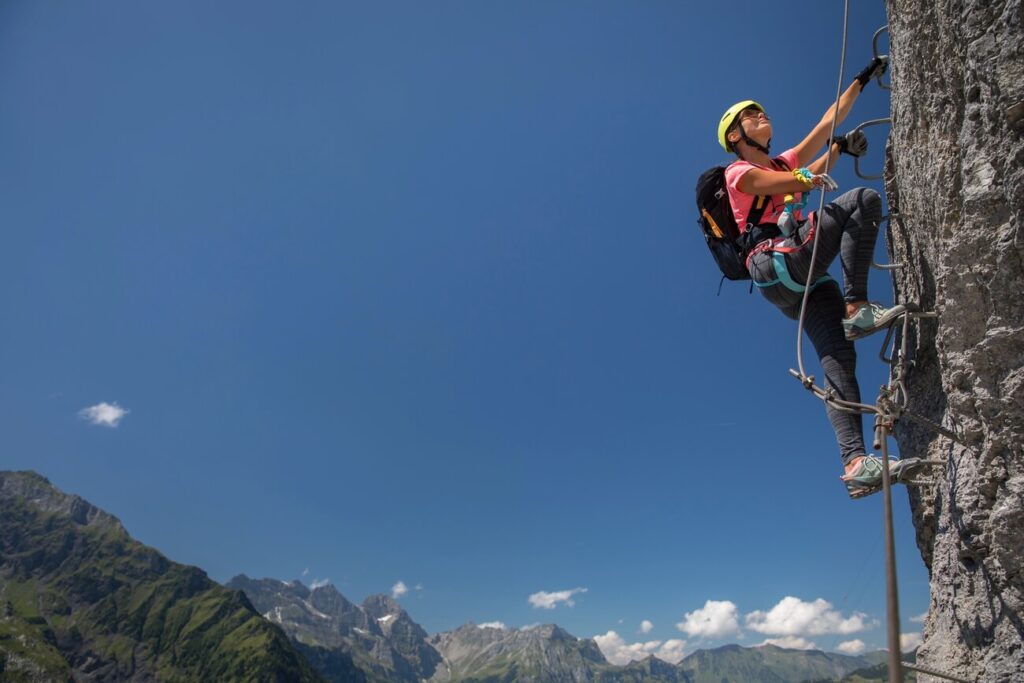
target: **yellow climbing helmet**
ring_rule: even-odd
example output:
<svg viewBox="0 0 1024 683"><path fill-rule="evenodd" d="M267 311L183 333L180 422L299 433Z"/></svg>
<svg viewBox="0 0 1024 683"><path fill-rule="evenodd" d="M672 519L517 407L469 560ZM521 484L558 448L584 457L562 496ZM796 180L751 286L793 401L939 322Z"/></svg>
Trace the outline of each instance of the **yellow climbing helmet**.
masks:
<svg viewBox="0 0 1024 683"><path fill-rule="evenodd" d="M751 100L744 100L733 105L726 110L721 119L718 128L718 140L720 144L727 153L732 151L726 138L727 132L741 112L747 109L755 109L765 113L764 109L758 102Z"/></svg>

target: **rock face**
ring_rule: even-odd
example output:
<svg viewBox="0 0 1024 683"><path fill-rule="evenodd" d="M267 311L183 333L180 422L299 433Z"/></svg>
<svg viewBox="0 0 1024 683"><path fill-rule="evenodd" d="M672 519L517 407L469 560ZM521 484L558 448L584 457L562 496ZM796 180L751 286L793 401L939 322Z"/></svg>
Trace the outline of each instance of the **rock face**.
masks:
<svg viewBox="0 0 1024 683"><path fill-rule="evenodd" d="M116 533L126 533L120 521L112 515L94 506L78 496L64 493L53 487L47 479L32 472L4 473L0 478L0 497L11 499L19 498L38 511L45 513L53 513L67 518L77 526L111 530Z"/></svg>
<svg viewBox="0 0 1024 683"><path fill-rule="evenodd" d="M728 645L710 650L699 650L686 657L680 664L693 683L720 683L727 681L758 683L779 683L783 681L830 682L843 680L855 672L864 673L885 656L884 652L871 653L862 657L854 657L812 650L801 651L785 649L770 645L747 648L736 645Z"/></svg>
<svg viewBox="0 0 1024 683"><path fill-rule="evenodd" d="M468 624L456 630L435 635L430 642L442 655L444 664L432 680L438 682L469 680L501 680L582 682L596 680L597 672L609 666L605 658L593 640L577 638L555 625L546 625L523 629L489 628Z"/></svg>
<svg viewBox="0 0 1024 683"><path fill-rule="evenodd" d="M911 409L958 433L965 446L902 419L896 434L902 456L925 456L946 461L945 470L937 472L938 486L911 492L919 548L930 571L931 603L918 663L980 681L1024 681L1024 348L1024 91L1024 13L1020 0L889 0L893 125L890 139L887 185L891 208L903 216L889 226L893 259L910 265L896 276L899 301L917 301L941 314L937 321L924 321L913 342L917 362L908 384Z"/></svg>
<svg viewBox="0 0 1024 683"><path fill-rule="evenodd" d="M274 579L255 580L241 575L232 579L226 586L243 592L264 617L277 624L288 634L299 649L321 674L330 681L380 681L414 683L432 677L442 658L427 642L428 635L396 601L385 595L369 596L360 607L349 601L330 584L309 589L298 581L285 582Z"/></svg>

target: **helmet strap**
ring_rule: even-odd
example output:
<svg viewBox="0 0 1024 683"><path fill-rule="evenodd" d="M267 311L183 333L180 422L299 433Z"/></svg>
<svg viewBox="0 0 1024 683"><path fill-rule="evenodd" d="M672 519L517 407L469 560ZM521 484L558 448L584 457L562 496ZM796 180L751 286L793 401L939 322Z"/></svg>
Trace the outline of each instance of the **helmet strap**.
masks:
<svg viewBox="0 0 1024 683"><path fill-rule="evenodd" d="M745 132L742 120L738 120L737 125L739 131L742 139L746 144L768 155L770 154L770 145L771 141L769 138L767 145L762 145L749 137Z"/></svg>

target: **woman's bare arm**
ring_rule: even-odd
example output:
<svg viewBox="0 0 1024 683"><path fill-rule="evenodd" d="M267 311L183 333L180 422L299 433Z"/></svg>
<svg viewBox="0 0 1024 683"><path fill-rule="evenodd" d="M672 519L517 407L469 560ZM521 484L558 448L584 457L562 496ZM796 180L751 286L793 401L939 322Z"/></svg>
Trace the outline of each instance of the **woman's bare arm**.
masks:
<svg viewBox="0 0 1024 683"><path fill-rule="evenodd" d="M750 168L740 179L738 185L741 192L751 195L769 195L793 193L809 189L804 183L796 179L791 172L781 172L764 170L759 168Z"/></svg>
<svg viewBox="0 0 1024 683"><path fill-rule="evenodd" d="M824 153L812 163L807 165L808 170L815 175L829 172L835 165L840 155L840 149L838 144L834 143L831 147L831 158L826 169L826 163L829 159L828 152Z"/></svg>
<svg viewBox="0 0 1024 683"><path fill-rule="evenodd" d="M794 148L797 154L800 166L805 166L810 162L814 155L826 142L832 127L833 114L837 108L835 104L826 111L821 120L804 139ZM862 87L859 80L855 80L840 97L836 119L837 126L844 121L861 91Z"/></svg>

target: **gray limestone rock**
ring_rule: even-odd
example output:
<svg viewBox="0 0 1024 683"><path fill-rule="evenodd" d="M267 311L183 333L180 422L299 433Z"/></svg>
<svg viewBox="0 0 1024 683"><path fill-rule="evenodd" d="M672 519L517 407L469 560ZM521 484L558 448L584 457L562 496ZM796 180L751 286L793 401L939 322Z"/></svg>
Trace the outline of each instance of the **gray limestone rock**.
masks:
<svg viewBox="0 0 1024 683"><path fill-rule="evenodd" d="M918 663L980 681L1024 681L1024 348L1024 99L1024 11L1020 0L889 0L893 124L888 148L887 187L891 209L901 215L890 224L889 237L893 260L910 265L895 276L899 301L917 301L940 314L938 320L922 322L912 341L917 360L908 385L911 409L959 434L962 445L905 419L898 424L896 436L902 456L942 459L946 467L936 472L937 486L910 491L918 544L930 572L931 602Z"/></svg>
<svg viewBox="0 0 1024 683"><path fill-rule="evenodd" d="M593 640L576 638L556 625L550 624L521 629L495 628L467 624L457 630L434 635L430 641L444 659L431 681L435 683L483 678L480 672L495 673L494 680L580 683L597 680L599 671L608 667L607 661Z"/></svg>
<svg viewBox="0 0 1024 683"><path fill-rule="evenodd" d="M34 472L0 472L0 496L12 498L21 497L38 509L66 516L80 526L90 526L114 529L120 532L125 532L121 522L114 516L94 506L78 496L67 494L54 487L46 478Z"/></svg>

